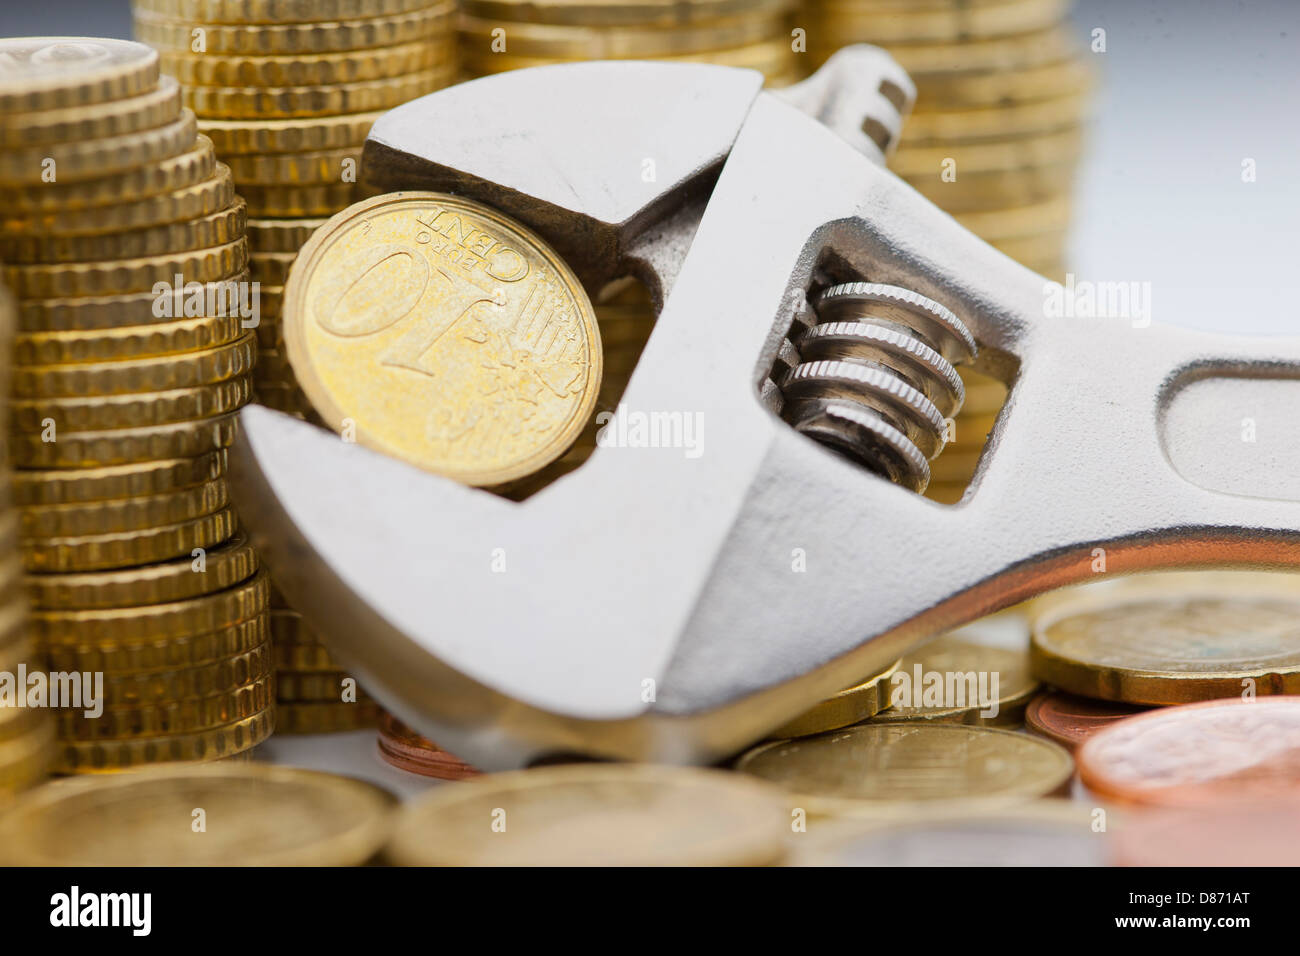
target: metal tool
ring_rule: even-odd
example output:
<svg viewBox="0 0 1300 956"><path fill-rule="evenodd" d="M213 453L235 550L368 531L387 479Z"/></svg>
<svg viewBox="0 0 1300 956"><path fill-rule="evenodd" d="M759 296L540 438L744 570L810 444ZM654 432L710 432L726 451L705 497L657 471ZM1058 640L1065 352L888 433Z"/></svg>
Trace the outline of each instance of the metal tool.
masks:
<svg viewBox="0 0 1300 956"><path fill-rule="evenodd" d="M1124 320L1050 316L1053 285L983 243L837 134L767 91L754 73L704 66L601 62L501 74L418 99L380 118L365 148L367 177L385 187L450 190L484 201L525 222L558 248L592 290L620 274L640 275L664 305L612 428L638 412L698 414L704 439L699 456L674 448L600 447L584 466L520 502L435 477L263 408L248 407L231 463L241 512L281 587L367 688L402 720L483 768L506 768L569 754L700 763L724 758L843 686L886 667L918 640L1054 587L1105 573L1184 565L1300 565L1300 340L1224 338ZM954 407L945 370L917 342L949 363L973 353L960 328L979 342L975 366L1012 384L970 489L957 506L939 505L911 491L925 482L915 457L939 445L928 408ZM902 381L801 387L800 365L819 362L793 347L822 316L887 330L894 338L865 344L862 329L840 329L851 341L804 343Z"/></svg>

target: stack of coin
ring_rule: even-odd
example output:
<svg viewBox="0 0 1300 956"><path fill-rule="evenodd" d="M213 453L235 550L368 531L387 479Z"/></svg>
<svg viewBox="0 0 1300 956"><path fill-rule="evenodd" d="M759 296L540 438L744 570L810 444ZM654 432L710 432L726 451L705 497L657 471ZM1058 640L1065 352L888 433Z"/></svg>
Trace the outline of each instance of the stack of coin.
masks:
<svg viewBox="0 0 1300 956"><path fill-rule="evenodd" d="M376 703L332 657L326 645L295 610L273 588L270 617L276 672L276 730L280 733L311 734L353 730L375 726L379 711Z"/></svg>
<svg viewBox="0 0 1300 956"><path fill-rule="evenodd" d="M942 453L930 462L931 480L925 491L926 498L952 505L962 498L976 469L989 435L1009 392L1002 382L960 365L957 370L965 386L965 400L953 423L953 432Z"/></svg>
<svg viewBox="0 0 1300 956"><path fill-rule="evenodd" d="M13 501L8 442L4 440L5 430L0 422L0 675L14 681L15 694L0 702L0 800L44 777L53 753L54 726L43 709L27 706L25 682L18 679L18 674L39 672L44 669L29 632L18 534L19 520ZM14 298L0 285L0 376L0 396L8 395L9 357L16 319Z"/></svg>
<svg viewBox="0 0 1300 956"><path fill-rule="evenodd" d="M1300 576L1286 573L1185 571L1147 574L1104 581L1044 596L1031 604L1032 626L1031 665L1036 677L1058 689L1034 702L1027 719L1030 730L1074 747L1148 708L1225 699L1300 694Z"/></svg>
<svg viewBox="0 0 1300 956"><path fill-rule="evenodd" d="M575 61L624 59L699 62L755 69L765 74L773 86L797 81L799 65L790 33L794 0L639 0L633 3L589 0L462 0L460 28L462 60L467 74L477 76L542 65Z"/></svg>
<svg viewBox="0 0 1300 956"><path fill-rule="evenodd" d="M1092 75L1064 25L1069 0L927 0L922 4L893 0L814 0L810 46L818 62L846 43L865 42L885 47L911 75L919 90L915 105L890 166L914 187L995 246L1042 274L1057 278L1063 271L1064 243Z"/></svg>
<svg viewBox="0 0 1300 956"><path fill-rule="evenodd" d="M453 82L456 74L455 2L449 0L137 0L132 4L137 36L161 50L163 65L181 80L183 101L198 115L199 128L211 138L249 208L248 230L252 278L259 283L261 308L255 388L256 401L301 418L318 420L294 378L284 352L280 316L284 285L299 248L328 217L372 192L358 182L361 148L374 120L386 110ZM325 701L299 700L282 710L281 729L309 730L351 726L356 707L325 718L312 715L336 709L333 690ZM280 683L280 695L308 690L293 673L284 673ZM309 634L305 624L284 624L297 613L280 607L276 625ZM321 690L315 677L309 682L312 693ZM312 637L318 654L327 653Z"/></svg>
<svg viewBox="0 0 1300 956"><path fill-rule="evenodd" d="M74 38L31 38L0 41L7 67L0 94L0 248L5 280L19 297L11 428L22 555L38 646L52 671L103 679L99 705L61 710L56 771L100 770L165 760L204 759L246 750L270 734L272 688L266 623L267 585L237 528L224 477L237 409L249 399L256 341L251 331L244 204L181 99L177 81L159 73L159 54L140 43Z"/></svg>
<svg viewBox="0 0 1300 956"><path fill-rule="evenodd" d="M252 278L261 284L262 309L255 399L265 405L306 418L312 411L294 382L278 336L279 307L289 267L301 245L326 218L368 193L358 182L361 149L372 122L384 111L449 84L455 79L455 0L133 0L136 35L160 50L164 68L181 79L183 100L199 118L199 128L212 139L219 157L230 166L236 186L248 204Z"/></svg>

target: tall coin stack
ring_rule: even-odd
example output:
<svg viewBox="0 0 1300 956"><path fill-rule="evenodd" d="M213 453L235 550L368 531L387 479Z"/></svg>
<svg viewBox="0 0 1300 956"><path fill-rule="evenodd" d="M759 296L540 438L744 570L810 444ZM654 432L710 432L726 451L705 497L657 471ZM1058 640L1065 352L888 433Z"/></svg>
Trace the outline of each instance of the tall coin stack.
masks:
<svg viewBox="0 0 1300 956"><path fill-rule="evenodd" d="M462 0L460 28L462 61L467 74L478 76L540 65L587 60L624 59L699 62L755 69L765 74L772 85L781 85L798 80L800 66L792 44L790 18L796 0L686 0L680 3L620 3L607 0Z"/></svg>
<svg viewBox="0 0 1300 956"><path fill-rule="evenodd" d="M248 750L271 732L273 684L266 613L269 585L237 528L224 476L237 410L250 398L255 347L248 276L244 205L170 76L160 76L158 53L139 43L81 38L29 38L0 40L0 251L4 280L18 296L10 432L22 557L36 643L52 672L80 677L84 704L58 710L57 772L100 771L162 761L212 759Z"/></svg>
<svg viewBox="0 0 1300 956"><path fill-rule="evenodd" d="M213 140L219 158L230 166L237 189L248 203L252 278L260 283L263 302L255 396L260 403L305 418L312 410L294 381L280 344L278 315L285 278L298 249L325 219L362 197L358 177L362 147L373 121L384 111L452 83L455 78L455 0L133 0L135 35L161 52L163 68L180 78L184 103L199 117L199 129Z"/></svg>
<svg viewBox="0 0 1300 956"><path fill-rule="evenodd" d="M791 35L796 0L687 0L681 3L655 2L628 4L602 0L543 0L462 0L460 28L462 64L467 74L474 77L534 66L587 60L626 59L699 62L755 69L765 74L769 86L783 86L800 80L803 65ZM614 411L656 321L649 295L640 284L624 278L602 291L594 303L604 349L604 370L596 413ZM500 491L512 497L524 497L587 461L596 446L595 419L566 454L538 473Z"/></svg>
<svg viewBox="0 0 1300 956"><path fill-rule="evenodd" d="M326 219L368 193L358 178L362 146L372 124L384 111L454 82L456 75L455 0L133 0L136 36L160 49L164 68L181 79L183 100L199 116L199 128L211 138L248 204L252 278L260 283L262 309L255 385L257 402L298 417L315 419L310 405L298 387L283 350L279 319L284 283L299 248ZM321 732L374 724L374 707L361 694L356 702L342 700L345 675L307 624L276 594L272 625L279 669L277 728L284 732Z"/></svg>
<svg viewBox="0 0 1300 956"><path fill-rule="evenodd" d="M1048 278L1062 279L1075 173L1080 155L1092 74L1067 26L1068 0L928 0L918 4L897 0L810 0L810 45L817 63L845 44L863 42L885 47L913 78L918 91L914 110L906 122L890 167L907 182L992 245ZM956 420L957 444L934 461L932 499L950 502L960 499L973 473L993 419L1006 397L1001 383L961 370L972 396Z"/></svg>
<svg viewBox="0 0 1300 956"><path fill-rule="evenodd" d="M40 780L48 769L54 746L54 725L44 710L26 706L24 682L18 679L21 673L44 670L28 628L27 606L22 579L23 572L19 544L19 518L13 503L9 442L2 440L6 430L0 429L0 553L0 677L12 680L12 695L0 700L0 801ZM4 380L0 385L0 396L8 396L9 359L16 319L15 300L4 287L0 286L0 373Z"/></svg>

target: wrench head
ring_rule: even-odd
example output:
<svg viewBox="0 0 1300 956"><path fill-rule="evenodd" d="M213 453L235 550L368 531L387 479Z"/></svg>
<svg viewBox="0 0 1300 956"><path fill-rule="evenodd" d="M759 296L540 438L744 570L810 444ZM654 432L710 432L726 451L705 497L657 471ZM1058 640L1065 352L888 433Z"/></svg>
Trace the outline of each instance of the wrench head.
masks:
<svg viewBox="0 0 1300 956"><path fill-rule="evenodd" d="M1169 544L1204 545L1216 530L1264 529L1262 541L1300 561L1300 512L1268 501L1249 514L1169 474L1158 432L1159 412L1182 369L1205 366L1207 343L1155 328L1138 340L1119 322L1082 327L1043 323L1044 280L990 248L830 130L758 87L755 78L712 68L597 63L507 74L428 96L381 119L365 157L381 185L457 190L519 217L563 249L567 231L597 242L596 252L569 248L593 284L638 268L661 278L666 302L602 447L580 468L519 503L430 475L263 408L246 408L231 464L242 515L283 591L384 706L444 746L487 768L511 768L557 752L700 763L726 756L865 674L881 671L918 639L1087 573L1089 551L1100 542L1149 566L1187 556ZM942 507L855 465L792 430L763 400L792 325L807 319L809 287L856 277L903 286L953 309L976 334L988 368L1018 378L968 501ZM1060 392L1080 368L1116 367L1117 403ZM639 162L659 157L656 183L639 178ZM1127 466L1119 475L1103 469L1119 448ZM1103 473L1120 502L1097 498ZM668 428L669 446L648 439L653 428ZM1084 431L1061 429L1067 415Z"/></svg>

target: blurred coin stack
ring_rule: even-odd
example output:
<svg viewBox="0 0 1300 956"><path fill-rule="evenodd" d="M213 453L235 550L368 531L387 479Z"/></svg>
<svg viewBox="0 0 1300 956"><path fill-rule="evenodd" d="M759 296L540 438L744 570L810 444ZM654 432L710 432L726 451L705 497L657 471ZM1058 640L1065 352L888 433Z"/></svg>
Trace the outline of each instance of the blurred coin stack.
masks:
<svg viewBox="0 0 1300 956"><path fill-rule="evenodd" d="M7 429L0 426L0 675L13 680L14 696L0 700L0 800L40 780L48 769L54 750L54 726L45 710L28 707L17 695L26 691L18 674L44 670L28 628L27 603L23 589L18 514L14 506ZM0 396L8 396L10 364L9 358L16 320L14 298L4 287L0 286L0 386Z"/></svg>
<svg viewBox="0 0 1300 956"><path fill-rule="evenodd" d="M462 0L460 27L461 62L467 75L473 77L540 65L599 59L629 59L711 63L760 70L771 87L799 81L803 65L792 44L791 29L796 0L698 0L625 3L608 0ZM638 283L625 279L611 284L594 301L604 349L604 371L596 413L614 411L653 327L655 316L648 292ZM584 463L595 448L595 419L566 453L542 471L500 491L512 497L524 497Z"/></svg>
<svg viewBox="0 0 1300 956"><path fill-rule="evenodd" d="M372 123L382 112L455 81L455 0L133 0L136 37L161 51L163 69L179 77L184 102L199 117L199 128L212 139L219 157L231 167L236 187L248 204L252 278L261 284L262 308L255 399L265 405L306 418L312 410L296 384L280 344L278 316L284 283L297 250L325 219L367 194L358 184L361 149Z"/></svg>
<svg viewBox="0 0 1300 956"><path fill-rule="evenodd" d="M541 65L585 60L624 59L700 62L755 69L765 74L770 85L784 85L798 80L800 65L791 43L791 16L796 0L695 0L630 3L591 0L462 0L460 27L462 64L469 75L478 76Z"/></svg>
<svg viewBox="0 0 1300 956"><path fill-rule="evenodd" d="M1062 278L1075 172L1079 160L1092 74L1066 24L1067 0L810 0L812 61L818 64L843 45L862 42L885 47L909 73L917 86L917 99L890 165L904 180L991 244L1031 268L1053 279ZM974 471L992 416L982 402L969 400L956 420L958 442L978 444L948 449L935 461L934 500L957 501ZM997 391L996 384L961 369L972 395Z"/></svg>
<svg viewBox="0 0 1300 956"><path fill-rule="evenodd" d="M273 589L271 615L271 631L277 677L276 730L280 733L328 733L373 727L379 715L377 704L333 658L325 644L295 610Z"/></svg>
<svg viewBox="0 0 1300 956"><path fill-rule="evenodd" d="M262 404L302 418L315 418L309 403L297 385L283 349L279 318L284 284L297 251L327 218L371 192L359 183L361 148L372 124L386 110L452 83L456 77L455 0L134 0L136 37L160 49L164 68L181 79L183 100L199 117L199 128L214 141L218 156L231 167L236 186L248 204L251 277L260 284L261 308L254 398ZM345 676L297 613L278 600L274 616L277 654L313 658L329 673L323 675L294 667L282 669L278 685L281 705L277 726L281 731L317 732L373 724L373 704L342 704L334 673Z"/></svg>
<svg viewBox="0 0 1300 956"><path fill-rule="evenodd" d="M21 550L36 642L52 672L81 675L86 692L102 678L101 705L58 710L57 772L106 770L160 761L210 759L247 750L271 733L273 687L266 613L269 586L237 527L224 476L237 410L249 400L256 339L243 325L250 314L244 204L182 101L176 80L159 74L158 54L136 42L73 38L0 40L5 62L0 85L0 252L4 279L18 297L10 429Z"/></svg>

